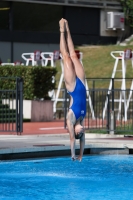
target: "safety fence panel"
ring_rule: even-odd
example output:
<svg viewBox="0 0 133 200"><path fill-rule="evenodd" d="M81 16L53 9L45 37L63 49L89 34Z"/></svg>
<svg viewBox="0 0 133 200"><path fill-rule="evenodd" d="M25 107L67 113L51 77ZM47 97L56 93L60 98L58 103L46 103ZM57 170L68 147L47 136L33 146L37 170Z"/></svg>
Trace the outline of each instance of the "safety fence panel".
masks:
<svg viewBox="0 0 133 200"><path fill-rule="evenodd" d="M0 77L0 132L17 132L17 134L23 132L23 82L22 78L18 77Z"/></svg>
<svg viewBox="0 0 133 200"><path fill-rule="evenodd" d="M85 120L85 128L90 130L92 132L96 132L101 133L105 132L106 133L120 133L133 132L133 91L132 91L128 89L123 91L118 89L116 89L112 91L108 94L109 91L106 89L96 89L94 90L89 90L90 96L92 99L92 107L91 109L88 99L87 102L87 114Z"/></svg>

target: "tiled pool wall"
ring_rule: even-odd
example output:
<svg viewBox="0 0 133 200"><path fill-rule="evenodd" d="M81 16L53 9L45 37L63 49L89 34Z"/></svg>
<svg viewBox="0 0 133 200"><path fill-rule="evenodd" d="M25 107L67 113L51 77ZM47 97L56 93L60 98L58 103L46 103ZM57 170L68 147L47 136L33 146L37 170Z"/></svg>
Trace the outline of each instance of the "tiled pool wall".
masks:
<svg viewBox="0 0 133 200"><path fill-rule="evenodd" d="M9 160L33 158L42 158L64 156L71 156L71 152L70 149L66 149L64 150L48 150L42 151L44 150L38 151L33 150L35 151L18 152L4 153L4 152L0 154L0 160ZM133 154L133 149L131 149L124 147L126 148L85 148L84 153L84 155L126 155ZM76 149L76 155L80 154L79 153L79 149Z"/></svg>

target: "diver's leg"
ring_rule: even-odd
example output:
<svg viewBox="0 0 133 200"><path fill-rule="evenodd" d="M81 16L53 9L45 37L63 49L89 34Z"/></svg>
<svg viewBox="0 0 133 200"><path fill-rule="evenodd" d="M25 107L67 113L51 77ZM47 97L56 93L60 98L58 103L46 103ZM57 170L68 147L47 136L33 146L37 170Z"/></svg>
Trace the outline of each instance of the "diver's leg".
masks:
<svg viewBox="0 0 133 200"><path fill-rule="evenodd" d="M73 42L70 31L69 26L67 20L65 20L66 30L66 40L70 56L74 65L76 76L80 78L83 82L84 84L85 82L85 75L83 67L79 60L75 51Z"/></svg>
<svg viewBox="0 0 133 200"><path fill-rule="evenodd" d="M81 161L82 159L83 154L85 145L85 133L83 133L83 135L80 140L80 153L78 157L78 160Z"/></svg>
<svg viewBox="0 0 133 200"><path fill-rule="evenodd" d="M73 64L69 54L67 45L65 37L65 20L63 19L61 19L59 23L60 27L60 51L62 55L63 59L64 69L64 77L67 90L72 91L73 91L73 89L75 85L76 76L75 73Z"/></svg>

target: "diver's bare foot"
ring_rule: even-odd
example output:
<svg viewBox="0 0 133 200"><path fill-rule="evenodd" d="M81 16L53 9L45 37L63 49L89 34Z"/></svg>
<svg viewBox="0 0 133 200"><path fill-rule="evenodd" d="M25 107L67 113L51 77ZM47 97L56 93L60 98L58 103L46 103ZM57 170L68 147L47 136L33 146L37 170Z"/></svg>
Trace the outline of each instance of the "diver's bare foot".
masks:
<svg viewBox="0 0 133 200"><path fill-rule="evenodd" d="M76 159L79 160L81 162L82 161L82 157L80 156Z"/></svg>
<svg viewBox="0 0 133 200"><path fill-rule="evenodd" d="M59 22L60 29L60 33L65 33L65 20L62 18Z"/></svg>
<svg viewBox="0 0 133 200"><path fill-rule="evenodd" d="M70 158L72 159L70 160L74 161L78 159L76 156L74 156Z"/></svg>
<svg viewBox="0 0 133 200"><path fill-rule="evenodd" d="M69 28L68 22L65 18L66 31L69 32L70 31Z"/></svg>

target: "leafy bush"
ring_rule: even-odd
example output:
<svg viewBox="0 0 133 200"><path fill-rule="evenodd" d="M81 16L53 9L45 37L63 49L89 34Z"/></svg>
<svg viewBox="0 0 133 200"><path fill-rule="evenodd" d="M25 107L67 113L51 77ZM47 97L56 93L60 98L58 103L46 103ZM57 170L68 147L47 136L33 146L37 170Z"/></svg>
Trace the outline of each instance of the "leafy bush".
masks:
<svg viewBox="0 0 133 200"><path fill-rule="evenodd" d="M133 27L133 1L131 0L120 0L124 11L126 22L130 25L128 26Z"/></svg>
<svg viewBox="0 0 133 200"><path fill-rule="evenodd" d="M52 83L52 77L56 75L57 71L56 68L50 67L46 67L38 66L34 67L20 66L0 66L0 77L8 77L5 79L0 78L0 89L13 89L16 87L15 82L15 80L11 78L14 77L19 77L23 78L23 83L24 81L23 88L23 98L29 100L44 98L45 99L50 99L50 97L48 95L48 91L55 89L56 82Z"/></svg>

